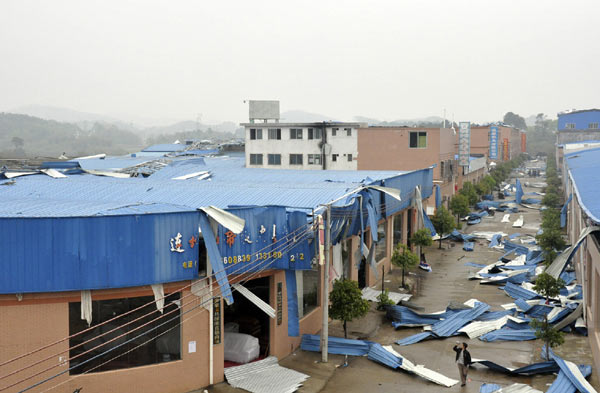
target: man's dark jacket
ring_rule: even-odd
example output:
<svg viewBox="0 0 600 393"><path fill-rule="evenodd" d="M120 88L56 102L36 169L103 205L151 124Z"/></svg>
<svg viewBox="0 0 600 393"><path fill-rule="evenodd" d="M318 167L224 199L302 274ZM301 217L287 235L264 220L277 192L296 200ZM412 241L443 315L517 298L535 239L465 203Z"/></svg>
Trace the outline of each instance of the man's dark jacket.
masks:
<svg viewBox="0 0 600 393"><path fill-rule="evenodd" d="M471 357L469 351L465 349L464 352L464 362L466 366L469 366L471 363L472 365ZM456 353L456 356L455 361L458 361L460 355L463 350L463 349L457 346L454 346L453 349Z"/></svg>

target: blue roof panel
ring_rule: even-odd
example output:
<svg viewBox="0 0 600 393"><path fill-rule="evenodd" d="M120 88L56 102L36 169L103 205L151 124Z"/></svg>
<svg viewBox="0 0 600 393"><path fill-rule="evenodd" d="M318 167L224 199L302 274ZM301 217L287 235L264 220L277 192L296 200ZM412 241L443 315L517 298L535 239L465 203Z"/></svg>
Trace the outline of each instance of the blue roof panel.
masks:
<svg viewBox="0 0 600 393"><path fill-rule="evenodd" d="M580 205L591 220L593 220L596 224L600 224L600 199L597 198L598 188L598 184L600 184L600 148L595 148L589 150L576 152L566 155L566 164L571 175L578 200Z"/></svg>

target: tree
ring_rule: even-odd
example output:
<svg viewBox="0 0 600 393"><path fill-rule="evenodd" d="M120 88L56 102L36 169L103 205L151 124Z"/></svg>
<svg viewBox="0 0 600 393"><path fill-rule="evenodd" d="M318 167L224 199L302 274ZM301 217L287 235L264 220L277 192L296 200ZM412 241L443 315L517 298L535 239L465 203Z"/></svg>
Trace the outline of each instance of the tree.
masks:
<svg viewBox="0 0 600 393"><path fill-rule="evenodd" d="M478 196L474 186L472 183L467 181L468 182L464 182L462 187L459 193L467 198L470 206L475 205L478 201Z"/></svg>
<svg viewBox="0 0 600 393"><path fill-rule="evenodd" d="M557 194L553 193L546 193L542 200L542 204L548 207L552 208L556 207L559 203L559 197Z"/></svg>
<svg viewBox="0 0 600 393"><path fill-rule="evenodd" d="M14 146L15 146L15 150L17 150L22 149L22 148L24 145L24 141L22 138L15 136L14 136L11 141Z"/></svg>
<svg viewBox="0 0 600 393"><path fill-rule="evenodd" d="M395 248L392 256L391 261L394 265L402 268L402 287L405 287L405 271L417 265L419 261L417 255L408 249L406 245L399 243Z"/></svg>
<svg viewBox="0 0 600 393"><path fill-rule="evenodd" d="M488 193L493 191L497 183L496 182L492 176L488 175L487 175L482 179L481 183L484 183L488 190Z"/></svg>
<svg viewBox="0 0 600 393"><path fill-rule="evenodd" d="M531 325L536 331L536 337L543 340L546 345L546 360L549 360L549 349L563 343L564 341L563 333L554 328L548 321L546 313L543 321L537 320L532 321ZM561 287L562 289L565 285L564 281L560 278L556 279L549 274L544 272L537 277L533 289L546 299L546 304L549 304L550 298L558 297Z"/></svg>
<svg viewBox="0 0 600 393"><path fill-rule="evenodd" d="M432 240L431 231L427 228L421 228L414 233L411 237L411 244L418 246L418 251L417 255L420 257L423 253L422 251L422 247L431 246L432 244Z"/></svg>
<svg viewBox="0 0 600 393"><path fill-rule="evenodd" d="M432 222L439 236L439 248L441 249L443 235L450 233L455 227L454 223L454 219L450 213L442 206L440 206L433 217Z"/></svg>
<svg viewBox="0 0 600 393"><path fill-rule="evenodd" d="M369 309L369 305L368 301L362 298L362 293L358 286L358 282L345 278L343 278L334 282L332 290L329 295L330 304L329 309L329 314L331 318L343 321L344 337L347 338L347 322L357 318L360 318L366 315Z"/></svg>
<svg viewBox="0 0 600 393"><path fill-rule="evenodd" d="M560 230L560 210L555 208L549 208L542 211L542 222L541 227L544 231L554 229Z"/></svg>
<svg viewBox="0 0 600 393"><path fill-rule="evenodd" d="M459 226L460 221L460 217L464 217L468 215L470 211L469 207L469 203L468 198L461 194L456 194L451 198L449 205L450 209L457 219L457 226Z"/></svg>
<svg viewBox="0 0 600 393"><path fill-rule="evenodd" d="M542 234L535 236L539 246L544 250L546 263L548 264L552 262L556 255L556 251L562 250L566 245L565 241L559 228L549 228L544 230Z"/></svg>
<svg viewBox="0 0 600 393"><path fill-rule="evenodd" d="M512 126L518 128L525 130L527 129L527 126L524 118L512 112L508 112L504 115L503 122Z"/></svg>

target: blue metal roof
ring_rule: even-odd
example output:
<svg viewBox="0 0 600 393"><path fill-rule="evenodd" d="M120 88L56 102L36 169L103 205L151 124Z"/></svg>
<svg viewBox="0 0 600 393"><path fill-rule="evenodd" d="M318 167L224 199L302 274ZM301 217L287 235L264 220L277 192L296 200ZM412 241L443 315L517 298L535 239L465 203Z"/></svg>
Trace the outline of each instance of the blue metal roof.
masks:
<svg viewBox="0 0 600 393"><path fill-rule="evenodd" d="M78 162L81 168L87 170L110 170L112 171L134 166L146 162L153 160L154 158L145 156L143 157L133 157L129 155L124 156L100 158L80 159L73 160L73 162Z"/></svg>
<svg viewBox="0 0 600 393"><path fill-rule="evenodd" d="M0 210L0 217L48 217L123 214L138 214L147 212L152 209L158 212L177 212L212 205L222 208L241 205L264 206L274 205L309 209L338 198L361 185L388 179L389 185L411 193L417 183L424 186L423 197L431 196L431 184L423 184L423 171L405 172L381 171L327 171L277 170L246 168L240 166L243 159L206 159L197 158L176 161L148 178L112 178L85 174L71 175L66 178L56 179L43 175L33 175L5 181L12 185L0 186L0 199L15 201L11 208L5 204ZM205 170L212 173L210 180L171 180L174 177Z"/></svg>
<svg viewBox="0 0 600 393"><path fill-rule="evenodd" d="M187 146L184 144L158 144L150 146L142 150L142 152L175 152L184 150Z"/></svg>
<svg viewBox="0 0 600 393"><path fill-rule="evenodd" d="M600 147L588 150L575 152L565 155L566 165L571 176L576 194L580 205L590 219L600 225L600 200L597 196L598 192L598 184L600 184Z"/></svg>

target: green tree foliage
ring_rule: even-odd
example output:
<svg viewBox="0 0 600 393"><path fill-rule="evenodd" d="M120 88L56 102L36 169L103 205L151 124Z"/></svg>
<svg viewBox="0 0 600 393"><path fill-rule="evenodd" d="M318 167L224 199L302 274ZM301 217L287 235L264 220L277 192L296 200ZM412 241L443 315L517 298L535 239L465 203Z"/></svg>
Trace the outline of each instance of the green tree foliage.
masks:
<svg viewBox="0 0 600 393"><path fill-rule="evenodd" d="M555 208L549 208L542 211L542 220L541 227L544 231L553 229L560 230L560 210Z"/></svg>
<svg viewBox="0 0 600 393"><path fill-rule="evenodd" d="M527 128L527 150L529 154L536 155L540 153L550 155L554 153L555 149L556 136L554 134L557 129L557 119L550 120L542 113L538 113L535 120L535 125Z"/></svg>
<svg viewBox="0 0 600 393"><path fill-rule="evenodd" d="M542 249L545 253L545 259L547 264L551 263L556 255L556 251L562 250L566 245L565 241L560 230L555 228L544 229L542 234L536 236L537 243Z"/></svg>
<svg viewBox="0 0 600 393"><path fill-rule="evenodd" d="M423 247L431 246L432 240L431 231L427 228L421 228L412 235L410 240L412 245L413 244L418 247L417 254L419 256L423 255Z"/></svg>
<svg viewBox="0 0 600 393"><path fill-rule="evenodd" d="M441 249L443 235L450 233L455 228L454 219L452 215L442 206L440 206L433 217L432 222L437 232L440 237L439 242L439 248Z"/></svg>
<svg viewBox="0 0 600 393"><path fill-rule="evenodd" d="M413 244L417 246L430 246L432 243L432 238L430 230L427 228L422 228L418 230L411 236L411 244Z"/></svg>
<svg viewBox="0 0 600 393"><path fill-rule="evenodd" d="M378 301L377 305L377 309L379 310L383 310L388 306L395 305L395 304L389 297L389 292L386 288L382 293L377 296L377 301Z"/></svg>
<svg viewBox="0 0 600 393"><path fill-rule="evenodd" d="M450 209L457 219L457 228L460 223L460 218L468 215L470 211L469 206L469 202L467 198L463 195L459 193L459 194L454 195L450 201L449 205Z"/></svg>
<svg viewBox="0 0 600 393"><path fill-rule="evenodd" d="M343 321L344 337L347 338L347 322L364 316L368 313L369 307L368 301L362 298L362 293L358 286L358 282L344 278L334 282L332 290L329 295L330 306L329 307L329 314L331 318Z"/></svg>
<svg viewBox="0 0 600 393"><path fill-rule="evenodd" d="M546 348L552 348L560 345L564 343L564 333L558 330L547 321L547 316L543 320L533 319L530 325L535 331L535 337L542 340L546 343ZM549 360L549 350L543 352L545 360Z"/></svg>
<svg viewBox="0 0 600 393"><path fill-rule="evenodd" d="M559 195L555 193L546 193L542 199L542 204L550 208L554 208L558 206L560 202L559 197Z"/></svg>
<svg viewBox="0 0 600 393"><path fill-rule="evenodd" d="M95 123L83 128L75 124L51 121L25 115L6 113L0 113L0 155L7 157L14 155L14 151L10 151L6 148L12 144L20 152L26 145L28 156L56 157L65 151L69 157L72 157L99 153L116 154L124 154L132 151L136 151L143 147L143 141L139 136L132 132L107 123Z"/></svg>
<svg viewBox="0 0 600 393"><path fill-rule="evenodd" d="M561 344L564 342L563 333L555 329L548 321L546 313L543 320L536 320L532 321L531 325L536 331L536 337L543 340L546 344L546 348L551 348ZM556 279L552 276L546 273L541 273L536 279L535 285L533 289L542 295L546 300L547 305L550 299L558 296L561 288L562 288L566 285L562 279ZM548 360L548 355L549 351L546 351L546 360Z"/></svg>
<svg viewBox="0 0 600 393"><path fill-rule="evenodd" d="M475 205L478 201L479 200L475 187L472 183L467 181L468 182L464 182L462 187L459 192L459 193L467 198L469 206L471 206Z"/></svg>
<svg viewBox="0 0 600 393"><path fill-rule="evenodd" d="M550 298L558 297L561 289L565 286L565 282L561 278L556 279L549 274L545 272L537 276L533 289L545 298L548 304Z"/></svg>
<svg viewBox="0 0 600 393"><path fill-rule="evenodd" d="M527 126L524 118L512 112L508 112L504 115L503 122L517 128L523 129L523 130L527 129Z"/></svg>
<svg viewBox="0 0 600 393"><path fill-rule="evenodd" d="M402 268L402 287L405 287L405 271L412 268L417 265L419 261L417 255L411 251L404 244L400 243L395 246L392 256L391 261L394 265Z"/></svg>
<svg viewBox="0 0 600 393"><path fill-rule="evenodd" d="M481 183L485 184L486 187L488 191L487 193L489 193L493 191L497 184L495 180L492 176L488 175L486 175L481 181Z"/></svg>

